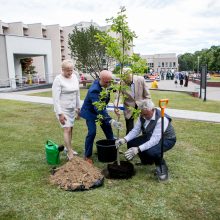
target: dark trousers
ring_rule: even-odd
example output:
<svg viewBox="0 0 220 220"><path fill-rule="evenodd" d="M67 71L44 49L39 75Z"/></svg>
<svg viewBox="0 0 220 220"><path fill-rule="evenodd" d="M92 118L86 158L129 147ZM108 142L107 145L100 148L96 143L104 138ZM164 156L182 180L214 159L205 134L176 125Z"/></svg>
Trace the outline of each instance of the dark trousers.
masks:
<svg viewBox="0 0 220 220"><path fill-rule="evenodd" d="M88 129L88 133L86 137L85 144L85 157L89 157L92 156L93 146L94 141L96 134L96 124L95 120L86 120L87 127ZM103 121L101 127L106 137L106 139L114 139L113 134L112 128L109 122L105 121Z"/></svg>
<svg viewBox="0 0 220 220"><path fill-rule="evenodd" d="M161 155L161 141L156 145L154 146L149 149L142 152L138 154L142 163L145 164L151 164L155 163L156 165L160 165ZM128 142L129 144L129 148L132 147L137 147L143 144L149 140L149 135L142 135ZM164 139L163 150L163 152L165 152L169 150L174 146L176 142L176 138L172 139Z"/></svg>
<svg viewBox="0 0 220 220"><path fill-rule="evenodd" d="M128 119L125 118L126 126L126 136L134 127L134 119L132 116ZM128 148L132 147L128 144L130 143L127 143L127 148ZM138 107L135 103L135 107L133 108L138 109Z"/></svg>
<svg viewBox="0 0 220 220"><path fill-rule="evenodd" d="M130 119L125 119L126 125L126 135L133 129L134 125L134 120L132 116Z"/></svg>
<svg viewBox="0 0 220 220"><path fill-rule="evenodd" d="M125 119L126 125L126 135L133 129L134 125L134 120L132 116L130 119ZM130 142L127 143L127 148L130 148L132 146L128 143Z"/></svg>

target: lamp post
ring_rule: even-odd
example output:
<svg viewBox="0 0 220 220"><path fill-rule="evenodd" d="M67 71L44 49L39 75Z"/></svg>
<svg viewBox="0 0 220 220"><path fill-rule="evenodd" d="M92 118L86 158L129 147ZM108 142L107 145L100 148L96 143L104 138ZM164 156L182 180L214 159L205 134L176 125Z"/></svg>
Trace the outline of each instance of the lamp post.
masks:
<svg viewBox="0 0 220 220"><path fill-rule="evenodd" d="M198 65L197 72L197 76L200 77L200 94L199 98L201 98L202 92L202 77L203 76L199 75L199 61L200 57L198 55L197 59L198 57Z"/></svg>

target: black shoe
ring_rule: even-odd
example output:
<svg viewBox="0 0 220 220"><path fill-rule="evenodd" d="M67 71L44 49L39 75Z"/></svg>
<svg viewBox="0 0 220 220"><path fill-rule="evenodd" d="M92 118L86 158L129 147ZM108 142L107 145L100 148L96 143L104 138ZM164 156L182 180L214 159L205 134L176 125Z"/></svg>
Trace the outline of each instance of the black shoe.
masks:
<svg viewBox="0 0 220 220"><path fill-rule="evenodd" d="M166 164L166 163L161 164L163 165L156 166L156 172L155 172L157 177L159 181L164 181L168 180L168 168Z"/></svg>

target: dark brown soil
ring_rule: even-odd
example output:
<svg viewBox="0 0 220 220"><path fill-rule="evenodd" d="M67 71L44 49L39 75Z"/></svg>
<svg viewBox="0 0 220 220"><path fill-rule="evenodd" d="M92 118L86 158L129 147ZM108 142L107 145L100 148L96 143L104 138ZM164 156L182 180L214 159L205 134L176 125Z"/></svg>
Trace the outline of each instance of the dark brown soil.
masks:
<svg viewBox="0 0 220 220"><path fill-rule="evenodd" d="M108 173L108 177L106 178L119 179L127 179L132 177L135 173L135 172L133 164L128 161L120 161L120 166L118 166L116 161L112 164L108 164L107 167ZM105 171L103 174L105 175Z"/></svg>
<svg viewBox="0 0 220 220"><path fill-rule="evenodd" d="M50 175L50 182L53 184L57 185L61 188L65 190L69 190L71 191L78 190L82 190L89 189L102 185L104 180L104 176L102 175L100 170L93 165L87 162L81 158L77 156L76 155L73 159L62 166L54 170L55 171L54 175Z"/></svg>

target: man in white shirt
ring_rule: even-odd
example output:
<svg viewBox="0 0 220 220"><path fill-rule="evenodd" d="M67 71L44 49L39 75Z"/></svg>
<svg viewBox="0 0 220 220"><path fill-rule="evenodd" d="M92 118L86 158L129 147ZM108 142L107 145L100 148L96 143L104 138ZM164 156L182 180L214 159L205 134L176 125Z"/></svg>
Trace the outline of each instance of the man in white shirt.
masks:
<svg viewBox="0 0 220 220"><path fill-rule="evenodd" d="M141 114L134 127L125 137L115 141L116 148L128 142L130 147L125 153L126 159L131 160L134 156L138 154L141 160L142 164L151 164L155 163L156 167L156 173L159 180L168 180L168 169L165 160L161 156L161 116L160 118L161 113L160 110L154 107L154 104L151 99L148 99L137 102L138 108L141 109ZM171 149L175 145L176 141L176 137L174 129L171 123L171 118L165 114L164 121L164 138L163 151L165 152ZM137 136L141 133L142 131L142 136Z"/></svg>

